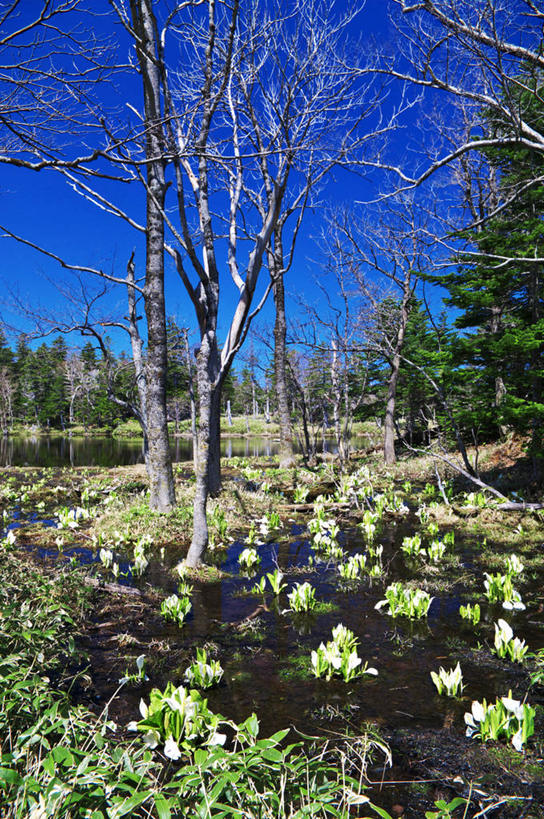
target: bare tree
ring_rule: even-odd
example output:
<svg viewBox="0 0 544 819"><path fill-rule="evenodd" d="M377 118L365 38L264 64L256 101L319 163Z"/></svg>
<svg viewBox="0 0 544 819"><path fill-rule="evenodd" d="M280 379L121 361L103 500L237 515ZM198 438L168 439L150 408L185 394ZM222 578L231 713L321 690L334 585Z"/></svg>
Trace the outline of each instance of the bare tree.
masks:
<svg viewBox="0 0 544 819"><path fill-rule="evenodd" d="M0 226L5 235L56 261L63 268L74 276L64 283L57 279L54 283L54 287L64 300L66 308L60 317L57 311L52 312L22 295L12 292L11 299L19 313L33 322L33 337L45 337L57 333L68 334L76 331L85 336L94 338L100 350L105 366L108 398L135 418L141 426L144 443L144 456L147 470L151 482L153 467L149 458L147 410L147 394L144 343L139 327L141 303L144 297L142 280L136 277L133 252L129 258L125 278L96 268L71 263L49 250ZM133 391L121 394L116 385L117 370L106 333L115 328L126 333L130 341L134 374ZM120 318L121 311L105 314L102 308L103 303L112 299L112 288L120 285L124 288L127 301L127 310L125 318ZM68 374L73 386L70 391L75 400L77 392L77 373ZM98 286L93 287L88 277L98 280Z"/></svg>
<svg viewBox="0 0 544 819"><path fill-rule="evenodd" d="M150 480L150 507L163 512L171 511L175 502L175 491L168 435L166 400L167 341L164 284L164 250L165 234L164 213L167 185L165 174L164 116L161 89L162 80L161 46L157 39L157 26L152 0L130 0L131 25L142 82L144 105L146 176L145 180L146 198L146 270L144 292L144 300L147 324L147 343L145 389L145 408L149 451L148 456Z"/></svg>
<svg viewBox="0 0 544 819"><path fill-rule="evenodd" d="M198 462L194 513L194 535L187 561L194 566L204 557L207 541L206 509L208 494L220 489L220 399L222 385L250 325L278 277L278 269L257 293L259 274L276 230L297 232L297 218L327 168L347 162L349 151L382 130L376 95L369 97L356 66L361 49L344 47L349 16L334 20L326 4L315 0L300 0L287 10L268 9L237 0L189 0L171 5L150 0L109 0L125 31L129 53L136 50L137 72L129 59L125 69L132 89L137 81L143 98L142 110L128 102L131 122L112 117L98 107L102 137L99 169L91 172L81 167L59 166L70 186L102 209L123 219L146 239L146 273L143 291L147 321L146 406L152 479L151 505L166 512L174 502L164 400L166 340L164 312L164 252L172 258L194 308L200 333L197 367L199 405ZM146 219L140 219L117 202L111 181L138 182L145 192ZM234 286L236 301L229 321L219 313L220 292L224 292L223 269ZM225 343L220 349L217 336L220 321L225 328ZM366 116L372 122L361 139L360 122ZM281 273L289 266L281 259ZM285 226L293 213L294 225Z"/></svg>
<svg viewBox="0 0 544 819"><path fill-rule="evenodd" d="M91 144L99 123L89 101L90 93L111 76L115 64L112 58L113 42L107 37L97 36L89 22L90 6L83 0L36 0L30 3L19 0L0 0L0 162L36 170L54 167L76 167L93 162L108 151L108 144Z"/></svg>
<svg viewBox="0 0 544 819"><path fill-rule="evenodd" d="M69 424L71 427L74 423L76 401L81 398L85 398L89 404L91 394L98 381L98 369L87 370L84 362L78 352L72 351L67 356L63 364L67 394L69 402Z"/></svg>
<svg viewBox="0 0 544 819"><path fill-rule="evenodd" d="M133 407L141 421L145 434L146 461L150 480L150 507L168 512L176 502L168 439L165 395L166 337L164 298L164 230L163 207L166 188L163 131L164 120L160 75L157 59L156 27L151 0L137 0L130 4L130 29L142 78L143 110L137 131L119 124L100 95L104 75L113 71L135 70L133 65L122 66L113 60L107 40L97 41L93 34L92 9L80 0L43 0L40 11L29 17L19 2L5 4L2 21L9 24L5 38L0 44L4 57L11 51L19 57L4 73L5 82L12 95L13 107L2 121L12 139L5 141L3 160L32 169L52 168L66 174L69 182L104 209L104 204L96 190L100 183L143 181L146 192L146 219L143 225L135 224L146 236L146 273L144 287L138 290L143 294L147 323L147 352L143 379L142 343L134 319L119 323L130 333L140 393L137 407ZM84 331L94 333L106 359L109 353L95 324L88 324ZM137 288L126 277L129 307ZM30 245L63 263L61 258L27 240ZM104 275L102 271L88 267L78 267L82 272ZM89 151L80 153L83 137L92 145Z"/></svg>
<svg viewBox="0 0 544 819"><path fill-rule="evenodd" d="M355 413L365 399L368 365L365 340L362 333L361 314L363 308L360 297L361 293L353 276L351 267L345 264L342 257L335 253L327 258L326 276L316 282L316 287L321 290L325 307L318 308L311 304L300 304L303 317L291 331L291 342L305 350L308 356L317 358L322 369L328 368L327 395L322 399L323 427L328 426L327 409L331 409L339 462L342 470L350 456L352 427ZM306 388L302 410L308 414L307 404L312 403L307 377ZM306 445L309 439L306 422L304 426ZM301 383L300 376L296 382Z"/></svg>
<svg viewBox="0 0 544 819"><path fill-rule="evenodd" d="M220 399L223 382L257 312L274 284L269 280L254 305L259 274L276 228L303 206L312 187L322 178L324 161L331 168L333 144L335 163L345 161L348 149L357 139L354 132L364 112L375 111L375 101L363 109L361 88L357 107L352 90L357 81L357 71L348 67L353 55L340 52L346 21L333 23L323 6L313 0L298 3L286 13L272 14L264 8L241 6L239 0L228 6L215 0L192 5L190 13L179 14L187 7L179 5L160 27L155 20L155 59L160 75L164 105L162 156L170 151L178 217L176 221L158 196L154 197L172 238L165 243L194 307L200 331L197 371L199 403L199 457L195 497L193 542L186 561L193 566L203 559L207 543L206 503L209 493L220 489ZM224 259L238 296L221 350L218 343L219 300ZM127 14L119 5L118 12L134 36ZM176 62L168 55L176 49Z"/></svg>
<svg viewBox="0 0 544 819"><path fill-rule="evenodd" d="M376 96L369 100L366 90L356 84L356 67L348 68L350 56L341 47L349 17L334 23L321 3L305 0L283 17L274 18L258 7L240 16L233 30L233 14L224 21L223 46L216 37L215 6L208 3L209 23L203 31L203 52L208 56L199 90L205 100L198 138L203 154L196 170L184 158L180 161L189 181L198 215L206 265L195 265L194 239L188 230L187 199L180 211L186 254L198 276L198 289L192 285L178 255L178 268L199 315L202 342L198 359L201 443L208 460L208 471L198 475L193 541L187 560L192 565L203 559L207 541L204 510L206 494L219 486L219 400L222 383L257 311L251 307L261 266L266 259L271 275L263 296L273 287L277 298L281 288L280 278L288 268L305 205L328 169L347 160L350 150L364 142L358 130L362 116L375 112ZM241 294L221 352L216 348L219 287L219 251L223 234L227 240L227 262L232 279ZM210 192L210 181L224 178L218 194L228 202L228 215L218 220L202 191ZM283 246L289 229L289 252L284 259ZM241 247L247 245L244 277ZM188 94L182 96L185 110L188 106ZM219 65L213 63L212 54L220 59ZM188 131L186 117L182 134ZM205 313L201 306L205 294Z"/></svg>
<svg viewBox="0 0 544 819"><path fill-rule="evenodd" d="M372 309L366 312L367 319L371 316L371 326L367 326L367 342L386 358L390 366L384 420L384 458L387 465L396 462L395 445L396 428L395 419L396 396L406 330L420 273L430 269L432 257L432 247L436 240L429 227L425 212L410 197L404 196L394 203L390 202L388 207L382 206L380 214L371 213L356 215L352 212L339 212L331 216L328 240L330 251L338 264L345 266ZM381 306L386 296L388 308L385 314Z"/></svg>
<svg viewBox="0 0 544 819"><path fill-rule="evenodd" d="M393 19L399 33L397 58L385 59L377 69L421 90L424 107L436 109L443 100L449 111L449 131L456 130L456 138L452 144L435 133L434 152L429 161L425 160L420 146L413 154L417 159L417 166L411 170L397 161L388 164L384 156L379 164L393 173L402 188L409 188L419 185L440 169L469 153L499 147L522 145L533 151L544 154L544 130L530 113L541 106L542 76L544 61L541 46L544 11L536 0L424 0L416 2L394 0L402 15ZM538 167L532 179L524 181L520 189L512 189L509 200L498 204L499 208L505 207L523 191L543 181ZM496 123L493 129L482 129L482 112ZM474 126L467 130L465 126L469 120ZM427 138L433 131L427 130Z"/></svg>

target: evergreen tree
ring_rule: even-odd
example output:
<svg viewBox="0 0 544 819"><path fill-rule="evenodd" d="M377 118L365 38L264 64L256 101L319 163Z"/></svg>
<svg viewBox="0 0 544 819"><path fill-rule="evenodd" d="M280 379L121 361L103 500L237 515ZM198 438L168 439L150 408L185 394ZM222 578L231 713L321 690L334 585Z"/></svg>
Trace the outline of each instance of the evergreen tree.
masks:
<svg viewBox="0 0 544 819"><path fill-rule="evenodd" d="M542 425L544 418L542 355L544 351L544 272L539 261L544 252L544 226L542 212L544 208L544 157L528 148L509 144L486 153L490 169L498 176L498 210L495 206L485 222L460 234L470 242L477 254L464 256L457 270L441 279L449 294L447 303L461 311L454 325L465 332L456 345L455 354L465 386L478 396L472 421L489 436L509 428L531 436L530 450L535 458L542 457ZM542 86L542 79L529 71L509 92L537 128L544 126L544 107L540 102L542 95L531 90ZM487 134L499 134L503 125L488 113L484 123Z"/></svg>
<svg viewBox="0 0 544 819"><path fill-rule="evenodd" d="M6 337L1 327L0 328L0 368L6 367L12 372L14 361L14 355L12 351L8 346Z"/></svg>
<svg viewBox="0 0 544 819"><path fill-rule="evenodd" d="M167 375L166 382L168 417L174 420L176 432L178 423L190 414L188 387L189 378L186 357L185 338L183 330L179 328L174 318L170 317L167 321Z"/></svg>
<svg viewBox="0 0 544 819"><path fill-rule="evenodd" d="M80 353L80 357L83 362L84 368L87 372L96 369L98 365L98 360L96 351L91 342L90 341L85 344Z"/></svg>

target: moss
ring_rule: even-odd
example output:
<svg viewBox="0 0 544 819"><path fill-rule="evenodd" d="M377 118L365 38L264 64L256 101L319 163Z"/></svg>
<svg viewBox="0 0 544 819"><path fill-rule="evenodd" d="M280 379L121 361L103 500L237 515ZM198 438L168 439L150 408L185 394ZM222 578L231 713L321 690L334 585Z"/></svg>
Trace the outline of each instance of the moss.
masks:
<svg viewBox="0 0 544 819"><path fill-rule="evenodd" d="M127 438L142 437L142 429L140 424L136 420L130 419L118 425L113 431L113 437L118 438Z"/></svg>
<svg viewBox="0 0 544 819"><path fill-rule="evenodd" d="M229 573L222 571L219 567L212 565L203 564L196 568L187 569L187 575L190 580L197 580L202 583L215 583L230 576Z"/></svg>
<svg viewBox="0 0 544 819"><path fill-rule="evenodd" d="M340 605L331 601L319 601L313 610L314 614L324 614L340 610Z"/></svg>
<svg viewBox="0 0 544 819"><path fill-rule="evenodd" d="M487 751L489 758L503 770L524 778L535 783L544 781L544 770L541 764L536 761L532 761L517 751L509 744L497 744L487 744Z"/></svg>
<svg viewBox="0 0 544 819"><path fill-rule="evenodd" d="M287 657L287 666L280 669L279 672L280 679L285 681L307 679L311 674L311 658L306 654L298 654L298 655Z"/></svg>

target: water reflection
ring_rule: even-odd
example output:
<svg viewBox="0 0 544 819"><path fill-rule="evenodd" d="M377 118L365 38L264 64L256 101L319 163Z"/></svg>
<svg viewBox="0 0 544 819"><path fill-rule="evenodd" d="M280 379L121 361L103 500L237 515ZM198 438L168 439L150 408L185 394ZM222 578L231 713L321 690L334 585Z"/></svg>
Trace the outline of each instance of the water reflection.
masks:
<svg viewBox="0 0 544 819"><path fill-rule="evenodd" d="M117 466L144 463L142 439L117 439L103 436L73 437L55 435L21 437L0 437L0 466ZM222 437L222 457L271 457L279 452L279 442L274 438L253 436L251 437ZM192 441L185 438L176 438L171 443L172 459L177 462L191 460L193 456ZM335 447L332 441L326 439L323 443L323 451L334 451ZM365 440L357 438L352 441L354 448L363 447Z"/></svg>

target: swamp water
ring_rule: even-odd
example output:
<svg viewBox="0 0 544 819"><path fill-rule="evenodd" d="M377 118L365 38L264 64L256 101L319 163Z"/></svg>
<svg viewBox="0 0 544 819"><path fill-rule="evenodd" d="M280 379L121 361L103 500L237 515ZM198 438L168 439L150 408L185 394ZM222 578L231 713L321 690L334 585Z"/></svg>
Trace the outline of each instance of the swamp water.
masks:
<svg viewBox="0 0 544 819"><path fill-rule="evenodd" d="M493 643L493 623L505 615L502 608L485 604L483 573L473 562L481 546L477 538L456 543L452 550L459 562L446 560L424 574L435 590L428 616L420 620L396 619L374 609L386 586L394 580L416 579L422 567L406 559L400 549L403 537L422 527L413 515L386 522L375 541L384 545L385 578L342 584L335 562L316 559L305 524L293 522L272 540L257 547L261 562L258 572L249 578L240 573L238 558L245 544L233 542L217 563L227 575L217 582L194 583L191 611L182 629L162 619L159 601L176 590L177 580L172 570L183 554L169 547L163 559L152 559L143 579L122 578L120 583L135 584L143 593L142 598L101 595L103 606L83 643L91 658L94 699L98 707L110 698L125 670L134 670L134 657L145 652L150 683L126 689L112 706L112 716L122 724L137 717L140 697L146 699L151 687L163 688L168 680L179 686L197 645L206 645L224 668L223 682L206 693L210 708L239 723L256 711L263 737L291 724L302 733L322 736L328 732L362 733L366 723L371 723L389 739L398 731L435 733L437 754L444 736L457 736L463 749L464 715L473 699L492 701L512 689L515 697L527 690L527 675L521 666L499 659L489 650ZM358 655L378 670L378 677L363 676L346 683L334 677L330 682L312 677L310 652L331 638L331 629L340 622L352 630L359 641ZM535 651L544 646L544 617L541 604L542 572L527 573L519 583L528 610L507 615L515 633ZM466 688L461 700L437 696L429 671L453 667L459 659ZM290 613L286 594L296 582L308 580L315 589L322 610L306 616ZM288 585L280 597L250 593L258 579L278 565ZM347 554L366 551L366 542L356 528L339 533L339 542ZM471 627L458 616L459 604L479 600L483 616L479 626ZM64 550L64 557L85 564L100 564L96 555L84 545ZM57 550L38 548L40 559L58 560ZM531 689L529 702L543 704L542 689ZM384 774L384 778L411 778L407 769ZM375 801L387 807L394 797L374 794ZM121 572L127 571L129 563L118 554ZM10 529L25 521L14 519Z"/></svg>
<svg viewBox="0 0 544 819"><path fill-rule="evenodd" d="M11 466L58 467L67 466L93 466L110 467L144 463L142 439L138 438L132 439L120 439L104 436L86 436L40 435L23 437L13 436L0 438L0 467ZM221 453L223 458L238 457L251 458L269 457L279 454L279 443L276 438L261 436L227 436L224 429L221 442ZM176 437L171 440L171 452L173 461L191 461L193 456L192 442L189 438ZM335 452L336 448L332 439L320 440L318 452ZM364 437L356 436L351 440L354 449L363 448L369 441Z"/></svg>

